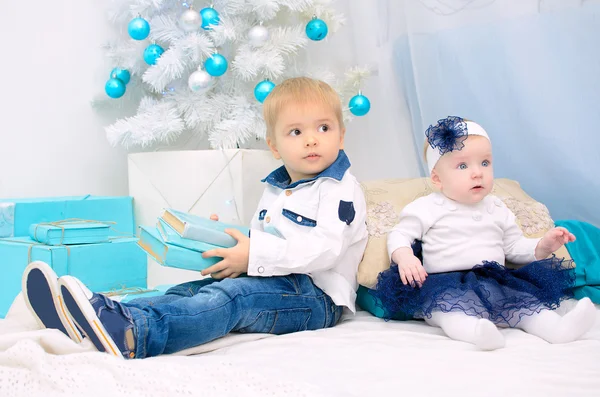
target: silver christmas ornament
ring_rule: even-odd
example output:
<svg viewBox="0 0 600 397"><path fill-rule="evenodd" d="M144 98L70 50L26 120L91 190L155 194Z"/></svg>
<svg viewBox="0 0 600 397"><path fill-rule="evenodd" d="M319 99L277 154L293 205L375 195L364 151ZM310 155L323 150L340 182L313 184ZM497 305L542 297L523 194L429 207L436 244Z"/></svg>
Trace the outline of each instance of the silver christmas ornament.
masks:
<svg viewBox="0 0 600 397"><path fill-rule="evenodd" d="M248 38L251 45L256 48L261 47L269 40L270 35L268 29L262 25L258 25L251 28L248 33Z"/></svg>
<svg viewBox="0 0 600 397"><path fill-rule="evenodd" d="M211 75L210 75L205 71L200 69L190 75L188 79L188 86L192 91L201 93L206 91L211 88L213 83L213 79Z"/></svg>
<svg viewBox="0 0 600 397"><path fill-rule="evenodd" d="M191 8L189 8L181 14L179 20L179 24L182 29L187 32L190 32L198 30L202 24L202 19L198 11L196 11Z"/></svg>

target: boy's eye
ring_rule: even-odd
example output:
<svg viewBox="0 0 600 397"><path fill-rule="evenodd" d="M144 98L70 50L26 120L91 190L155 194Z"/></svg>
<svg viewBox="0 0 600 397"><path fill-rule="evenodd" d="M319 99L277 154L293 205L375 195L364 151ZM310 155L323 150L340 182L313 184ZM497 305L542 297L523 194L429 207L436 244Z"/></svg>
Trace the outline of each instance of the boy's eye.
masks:
<svg viewBox="0 0 600 397"><path fill-rule="evenodd" d="M329 130L329 126L325 124L324 124L320 126L319 125L318 131L321 132L327 132Z"/></svg>
<svg viewBox="0 0 600 397"><path fill-rule="evenodd" d="M301 133L302 132L298 129L292 129L289 133L289 135L296 136L300 135Z"/></svg>
<svg viewBox="0 0 600 397"><path fill-rule="evenodd" d="M487 167L491 164L490 163L488 160L484 160L482 163L482 166Z"/></svg>
<svg viewBox="0 0 600 397"><path fill-rule="evenodd" d="M462 170L463 170L467 169L467 165L464 163L462 163L458 165L458 168Z"/></svg>

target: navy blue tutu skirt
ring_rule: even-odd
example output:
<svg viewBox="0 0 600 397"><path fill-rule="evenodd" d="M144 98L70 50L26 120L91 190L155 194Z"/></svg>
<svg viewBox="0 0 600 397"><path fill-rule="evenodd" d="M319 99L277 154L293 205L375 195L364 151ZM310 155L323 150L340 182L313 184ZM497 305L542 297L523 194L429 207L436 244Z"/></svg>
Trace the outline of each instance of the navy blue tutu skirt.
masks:
<svg viewBox="0 0 600 397"><path fill-rule="evenodd" d="M468 315L488 319L496 324L511 327L516 326L522 317L531 315L545 309L556 309L561 301L572 296L575 277L571 262L554 257L536 261L518 269L509 269L495 262L485 261L469 270L443 273L430 274L421 287L402 284L397 265L393 263L389 269L379 274L376 287L369 291L379 302L389 318L401 316L410 316L414 318L429 318L434 311L451 312L463 312Z"/></svg>

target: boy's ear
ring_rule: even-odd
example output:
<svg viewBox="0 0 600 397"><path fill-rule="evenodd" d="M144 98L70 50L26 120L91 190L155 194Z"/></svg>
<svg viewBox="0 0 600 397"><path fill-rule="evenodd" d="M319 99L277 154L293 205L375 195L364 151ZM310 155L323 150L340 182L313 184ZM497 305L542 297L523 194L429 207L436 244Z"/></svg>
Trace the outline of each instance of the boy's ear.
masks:
<svg viewBox="0 0 600 397"><path fill-rule="evenodd" d="M270 149L275 159L280 160L281 158L281 157L276 147L275 141L268 137L266 140L266 142Z"/></svg>
<svg viewBox="0 0 600 397"><path fill-rule="evenodd" d="M441 180L438 173L437 173L435 169L433 169L431 173L431 180L434 186L439 189L441 190L442 186Z"/></svg>
<svg viewBox="0 0 600 397"><path fill-rule="evenodd" d="M344 141L346 129L344 128L341 129L340 138L340 149L344 149Z"/></svg>

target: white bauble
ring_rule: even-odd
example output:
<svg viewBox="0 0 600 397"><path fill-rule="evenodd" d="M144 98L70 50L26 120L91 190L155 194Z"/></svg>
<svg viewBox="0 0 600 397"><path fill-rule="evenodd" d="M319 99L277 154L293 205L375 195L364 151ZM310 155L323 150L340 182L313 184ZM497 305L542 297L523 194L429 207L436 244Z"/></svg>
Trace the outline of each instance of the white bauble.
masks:
<svg viewBox="0 0 600 397"><path fill-rule="evenodd" d="M179 19L179 24L182 29L187 32L197 31L200 27L202 23L202 18L198 12L190 8L182 13Z"/></svg>
<svg viewBox="0 0 600 397"><path fill-rule="evenodd" d="M206 91L211 88L212 84L213 84L213 80L212 76L203 70L198 70L191 74L188 79L188 86L192 91L201 93Z"/></svg>
<svg viewBox="0 0 600 397"><path fill-rule="evenodd" d="M261 47L269 40L270 35L268 29L262 25L258 25L251 28L248 33L248 38L251 45L256 48Z"/></svg>

